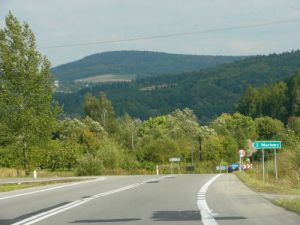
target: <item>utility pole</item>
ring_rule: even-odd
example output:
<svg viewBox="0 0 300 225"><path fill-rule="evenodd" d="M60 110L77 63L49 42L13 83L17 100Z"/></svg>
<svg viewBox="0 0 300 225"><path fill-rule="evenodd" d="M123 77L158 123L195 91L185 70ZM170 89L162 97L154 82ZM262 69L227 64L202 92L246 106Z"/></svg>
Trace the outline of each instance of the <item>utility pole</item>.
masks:
<svg viewBox="0 0 300 225"><path fill-rule="evenodd" d="M194 149L192 147L192 164L193 166L193 161L194 153Z"/></svg>
<svg viewBox="0 0 300 225"><path fill-rule="evenodd" d="M202 161L202 138L203 137L199 136L199 161Z"/></svg>

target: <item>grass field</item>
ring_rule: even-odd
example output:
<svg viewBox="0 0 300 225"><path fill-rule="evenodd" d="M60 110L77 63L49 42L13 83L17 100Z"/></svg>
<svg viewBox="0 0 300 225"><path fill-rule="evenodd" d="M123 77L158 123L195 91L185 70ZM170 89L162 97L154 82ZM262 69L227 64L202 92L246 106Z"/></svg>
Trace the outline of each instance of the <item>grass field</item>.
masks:
<svg viewBox="0 0 300 225"><path fill-rule="evenodd" d="M92 83L99 83L116 82L129 82L136 77L133 75L122 75L108 74L105 74L101 75L93 76L82 79L75 80L75 82Z"/></svg>
<svg viewBox="0 0 300 225"><path fill-rule="evenodd" d="M0 184L0 192L6 192L15 190L20 189L28 188L32 187L43 186L51 184L68 183L70 182L83 181L79 179L66 179L64 180L47 181L43 182L30 182L18 183Z"/></svg>
<svg viewBox="0 0 300 225"><path fill-rule="evenodd" d="M283 194L296 194L296 195L300 194L300 187L298 186L292 186L288 180L284 179L280 179L276 182L275 180L271 179L265 181L265 182L259 177L254 176L254 174L245 172L238 172L236 173L235 173L239 178L242 181L248 186L252 189L258 192L268 193Z"/></svg>

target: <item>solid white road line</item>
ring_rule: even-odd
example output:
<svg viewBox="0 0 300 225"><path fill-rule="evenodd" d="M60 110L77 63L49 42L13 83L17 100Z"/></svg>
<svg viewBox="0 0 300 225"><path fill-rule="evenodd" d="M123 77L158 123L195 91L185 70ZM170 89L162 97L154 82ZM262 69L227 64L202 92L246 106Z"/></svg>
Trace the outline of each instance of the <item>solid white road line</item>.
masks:
<svg viewBox="0 0 300 225"><path fill-rule="evenodd" d="M36 191L28 192L20 194L12 195L4 197L1 197L0 200L8 199L12 198L16 198L17 197L29 195L38 193L50 191L60 189L67 187L83 184L94 182L102 181L103 180L107 178L103 177L102 178L94 179L95 180L82 181L74 183L58 186L50 188L48 188Z"/></svg>
<svg viewBox="0 0 300 225"><path fill-rule="evenodd" d="M212 210L208 207L206 200L206 194L208 187L222 174L218 174L205 183L199 191L197 197L197 204L200 211L201 217L201 219L204 225L218 225L213 216Z"/></svg>
<svg viewBox="0 0 300 225"><path fill-rule="evenodd" d="M134 188L144 184L150 181L157 181L168 177L170 176L164 176L155 179L151 179L143 181L139 183L135 183L133 184L109 191L97 194L93 196L80 200L75 201L70 203L51 210L41 213L17 222L11 225L30 225L40 221L57 214L75 207L86 203L90 201L98 198L116 193Z"/></svg>

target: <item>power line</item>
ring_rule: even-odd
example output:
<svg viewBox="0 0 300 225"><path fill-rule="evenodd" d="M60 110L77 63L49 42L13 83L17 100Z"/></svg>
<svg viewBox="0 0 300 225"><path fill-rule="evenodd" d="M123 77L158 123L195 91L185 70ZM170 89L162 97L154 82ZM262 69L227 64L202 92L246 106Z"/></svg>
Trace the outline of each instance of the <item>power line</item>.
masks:
<svg viewBox="0 0 300 225"><path fill-rule="evenodd" d="M110 40L104 41L88 42L69 44L56 45L41 47L37 49L52 49L59 48L76 47L85 46L96 45L114 43L129 42L143 40L158 39L174 37L181 36L189 36L198 34L202 34L218 32L230 31L232 30L247 29L259 27L271 26L272 25L285 24L289 23L300 22L300 18L298 19L282 20L263 23L252 24L239 26L227 27L225 28L211 29L199 31L182 32L158 35L149 36L141 37L137 37L124 39Z"/></svg>

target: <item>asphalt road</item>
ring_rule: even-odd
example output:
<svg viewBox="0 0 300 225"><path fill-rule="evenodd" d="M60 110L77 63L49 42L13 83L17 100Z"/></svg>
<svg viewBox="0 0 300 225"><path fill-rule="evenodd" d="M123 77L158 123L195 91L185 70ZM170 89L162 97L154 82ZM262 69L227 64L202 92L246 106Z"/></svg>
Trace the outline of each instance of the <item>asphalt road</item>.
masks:
<svg viewBox="0 0 300 225"><path fill-rule="evenodd" d="M127 224L173 224L184 225L199 224L212 225L239 224L254 225L258 224L287 225L300 224L300 216L276 206L261 196L250 190L244 185L232 174L217 175L213 174L201 175L155 176L117 176L99 177L95 180L84 181L77 183L62 184L16 191L5 193L0 193L0 225L13 224L17 225L26 224L48 225L81 224L108 224L112 225Z"/></svg>

